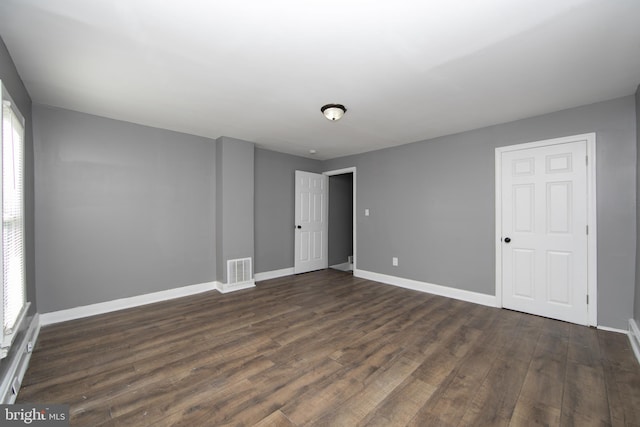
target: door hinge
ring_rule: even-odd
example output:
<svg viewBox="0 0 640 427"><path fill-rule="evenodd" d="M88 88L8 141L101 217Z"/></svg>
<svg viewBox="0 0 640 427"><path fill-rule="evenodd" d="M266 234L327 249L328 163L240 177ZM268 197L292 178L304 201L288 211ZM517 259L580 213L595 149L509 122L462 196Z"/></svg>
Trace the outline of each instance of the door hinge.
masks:
<svg viewBox="0 0 640 427"><path fill-rule="evenodd" d="M589 155L585 156L585 163L588 167L588 156Z"/></svg>
<svg viewBox="0 0 640 427"><path fill-rule="evenodd" d="M589 305L589 296L587 293L586 298L586 304Z"/></svg>
<svg viewBox="0 0 640 427"><path fill-rule="evenodd" d="M589 233L589 229L587 224L586 226L586 233L588 236Z"/></svg>

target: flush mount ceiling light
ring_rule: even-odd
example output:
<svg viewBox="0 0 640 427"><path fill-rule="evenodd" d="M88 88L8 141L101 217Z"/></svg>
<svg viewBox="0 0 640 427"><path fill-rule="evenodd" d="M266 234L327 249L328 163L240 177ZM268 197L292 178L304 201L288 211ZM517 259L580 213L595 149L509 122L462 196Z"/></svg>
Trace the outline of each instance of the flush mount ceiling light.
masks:
<svg viewBox="0 0 640 427"><path fill-rule="evenodd" d="M347 110L343 105L339 104L328 104L321 107L321 111L328 120L335 121L339 120L343 116Z"/></svg>

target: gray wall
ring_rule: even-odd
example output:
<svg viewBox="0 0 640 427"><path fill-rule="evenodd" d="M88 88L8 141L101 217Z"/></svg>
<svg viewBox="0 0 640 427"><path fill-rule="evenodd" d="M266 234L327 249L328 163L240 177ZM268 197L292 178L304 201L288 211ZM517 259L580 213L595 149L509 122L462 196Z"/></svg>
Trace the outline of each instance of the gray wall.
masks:
<svg viewBox="0 0 640 427"><path fill-rule="evenodd" d="M640 171L637 171L636 178L636 259L635 292L634 314L634 318L640 326L640 251L638 247L638 243L640 240ZM640 84L635 94L636 129L636 166L640 165Z"/></svg>
<svg viewBox="0 0 640 427"><path fill-rule="evenodd" d="M294 264L294 198L295 170L300 170L319 173L324 170L320 161L256 148L255 153L255 272L265 272L287 268L292 268Z"/></svg>
<svg viewBox="0 0 640 427"><path fill-rule="evenodd" d="M209 139L127 123L70 111L34 106L34 121L36 210L36 264L38 308L43 313L215 280L215 141Z"/></svg>
<svg viewBox="0 0 640 427"><path fill-rule="evenodd" d="M494 148L501 146L591 132L597 132L598 288L599 325L625 329L633 312L636 235L636 145L634 96L622 98L388 149L328 161L323 165L325 170L356 166L358 175L357 185L358 269L422 281L487 294L495 295L495 245L494 241L495 185ZM392 256L399 256L399 267L391 267ZM364 218L364 208L370 209L371 215Z"/></svg>
<svg viewBox="0 0 640 427"><path fill-rule="evenodd" d="M353 173L329 176L329 200L328 213L329 221L328 244L328 261L330 266L347 262L349 256L353 255Z"/></svg>
<svg viewBox="0 0 640 427"><path fill-rule="evenodd" d="M216 142L217 149L216 158L216 236L217 258L217 280L226 283L227 279L226 260L250 257L254 260L254 143L226 137L220 137Z"/></svg>

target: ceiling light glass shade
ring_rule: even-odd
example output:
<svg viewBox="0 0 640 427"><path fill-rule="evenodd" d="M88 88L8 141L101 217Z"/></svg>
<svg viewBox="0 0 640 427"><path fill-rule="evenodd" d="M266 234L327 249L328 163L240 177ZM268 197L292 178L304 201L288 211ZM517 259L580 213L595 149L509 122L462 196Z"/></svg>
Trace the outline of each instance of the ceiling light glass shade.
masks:
<svg viewBox="0 0 640 427"><path fill-rule="evenodd" d="M344 114L347 110L343 105L339 104L327 104L321 108L321 111L328 120L335 121L340 119Z"/></svg>

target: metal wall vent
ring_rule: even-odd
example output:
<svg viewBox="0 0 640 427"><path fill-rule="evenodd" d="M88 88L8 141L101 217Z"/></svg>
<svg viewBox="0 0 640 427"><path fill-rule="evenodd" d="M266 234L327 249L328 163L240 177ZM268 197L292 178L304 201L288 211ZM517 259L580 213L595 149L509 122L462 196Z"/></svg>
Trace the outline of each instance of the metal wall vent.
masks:
<svg viewBox="0 0 640 427"><path fill-rule="evenodd" d="M242 258L240 259L227 260L227 284L232 285L247 283L252 282L252 258Z"/></svg>

